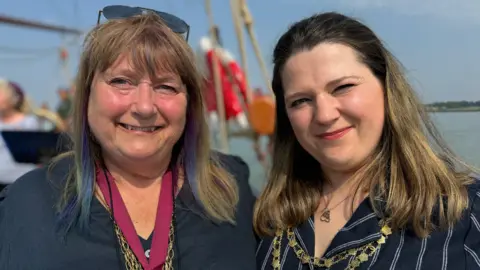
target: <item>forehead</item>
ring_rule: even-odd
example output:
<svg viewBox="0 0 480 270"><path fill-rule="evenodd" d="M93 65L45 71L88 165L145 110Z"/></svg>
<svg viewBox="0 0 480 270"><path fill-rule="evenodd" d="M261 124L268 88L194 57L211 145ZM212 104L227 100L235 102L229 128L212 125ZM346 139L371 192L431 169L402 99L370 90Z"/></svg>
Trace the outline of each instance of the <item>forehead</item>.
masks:
<svg viewBox="0 0 480 270"><path fill-rule="evenodd" d="M150 77L150 79L172 79L179 80L180 78L179 74L169 65L160 65L157 63L152 63L148 64L143 62L135 61L131 56L127 54L122 54L118 59L113 62L111 66L104 72L112 76L117 75L129 76L133 77L140 78Z"/></svg>
<svg viewBox="0 0 480 270"><path fill-rule="evenodd" d="M282 72L282 79L285 90L294 87L296 88L305 86L311 87L313 84L320 87L325 85L331 81L339 78L351 76L363 77L369 71L366 65L361 62L359 57L355 50L345 45L333 43L322 43L309 50L301 51L291 56L287 61Z"/></svg>

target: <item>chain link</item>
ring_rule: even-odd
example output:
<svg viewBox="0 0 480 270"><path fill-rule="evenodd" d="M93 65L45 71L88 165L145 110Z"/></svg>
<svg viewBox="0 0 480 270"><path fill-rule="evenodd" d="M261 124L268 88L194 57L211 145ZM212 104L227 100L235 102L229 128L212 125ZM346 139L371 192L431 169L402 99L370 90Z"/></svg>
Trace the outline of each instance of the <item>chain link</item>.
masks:
<svg viewBox="0 0 480 270"><path fill-rule="evenodd" d="M141 264L138 260L120 229L116 222L114 221L115 232L124 257L125 263L127 270L144 270ZM164 265L162 269L165 270L173 270L174 247L174 214L172 214L172 221L170 225L169 236L169 242L167 252L167 256Z"/></svg>
<svg viewBox="0 0 480 270"><path fill-rule="evenodd" d="M311 256L298 244L295 234L292 228L288 228L286 231L288 241L288 245L292 248L297 258L304 264L309 264L318 267L324 267L328 269L334 265L351 257L352 259L346 269L351 270L356 269L362 263L368 260L381 246L392 232L390 227L384 224L380 231L381 237L377 240L371 242L357 248L346 250L329 258L319 258ZM273 240L273 250L272 254L273 258L272 263L273 270L280 270L281 240L284 231L278 230Z"/></svg>

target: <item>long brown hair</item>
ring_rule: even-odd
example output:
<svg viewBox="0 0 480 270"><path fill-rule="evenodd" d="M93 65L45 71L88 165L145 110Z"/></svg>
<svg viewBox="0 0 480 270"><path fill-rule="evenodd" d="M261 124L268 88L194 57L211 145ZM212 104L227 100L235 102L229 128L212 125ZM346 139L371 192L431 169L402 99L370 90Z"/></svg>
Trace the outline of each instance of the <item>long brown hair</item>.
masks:
<svg viewBox="0 0 480 270"><path fill-rule="evenodd" d="M355 19L336 13L325 13L312 16L295 23L281 36L274 50L274 68L272 86L276 96L276 128L274 136L273 164L267 184L256 205L254 220L255 230L261 235L272 235L276 229L299 225L314 213L319 203L323 178L319 163L299 145L296 139L286 113L281 73L286 62L291 56L300 51L310 50L321 43L337 43L349 46L355 50L361 60L383 84L385 105L385 123L381 141L364 167L355 174L362 184L361 189L369 192L369 199L379 217L383 218L394 229L411 226L418 237L426 237L434 228L450 226L458 221L468 204L466 185L472 182L470 167L458 159L445 144L405 76L401 65L385 47L371 29Z"/></svg>
<svg viewBox="0 0 480 270"><path fill-rule="evenodd" d="M159 68L166 69L179 75L188 92L187 121L184 133L174 148L173 161L181 165L181 169L192 186L194 194L209 216L216 220L234 222L235 211L238 200L237 184L231 175L211 155L208 130L202 96L202 81L194 61L194 55L184 38L171 31L158 15L148 14L122 19L111 20L96 27L88 33L80 60L79 72L76 78L76 89L73 101L72 126L73 151L59 157L74 156L75 166L71 168L60 206L61 218L68 229L77 219L85 226L88 221L90 203L94 195L95 173L95 163L101 160L100 147L93 139L87 123L87 109L92 81L95 73L106 71L121 55L128 54L135 69L153 75L157 74Z"/></svg>

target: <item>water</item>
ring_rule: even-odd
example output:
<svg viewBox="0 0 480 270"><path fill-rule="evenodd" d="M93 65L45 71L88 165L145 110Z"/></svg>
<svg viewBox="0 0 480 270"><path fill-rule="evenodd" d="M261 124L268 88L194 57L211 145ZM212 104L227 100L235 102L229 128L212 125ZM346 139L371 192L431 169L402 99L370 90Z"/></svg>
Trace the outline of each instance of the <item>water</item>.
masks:
<svg viewBox="0 0 480 270"><path fill-rule="evenodd" d="M436 124L438 129L446 141L455 153L466 162L480 169L480 112L464 112L460 113L437 113L431 115ZM235 139L230 142L230 153L240 156L250 165L250 184L256 191L261 190L266 179L264 169L258 161L252 147L252 142L245 139Z"/></svg>

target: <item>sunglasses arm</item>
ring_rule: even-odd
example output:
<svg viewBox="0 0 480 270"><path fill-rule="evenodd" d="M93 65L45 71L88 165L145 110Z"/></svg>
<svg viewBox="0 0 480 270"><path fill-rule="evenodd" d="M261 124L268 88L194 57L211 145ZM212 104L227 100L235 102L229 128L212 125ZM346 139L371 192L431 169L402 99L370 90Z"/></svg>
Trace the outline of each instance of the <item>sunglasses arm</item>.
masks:
<svg viewBox="0 0 480 270"><path fill-rule="evenodd" d="M100 23L101 16L102 14L102 10L99 10L98 15L97 21L97 25L101 24Z"/></svg>

